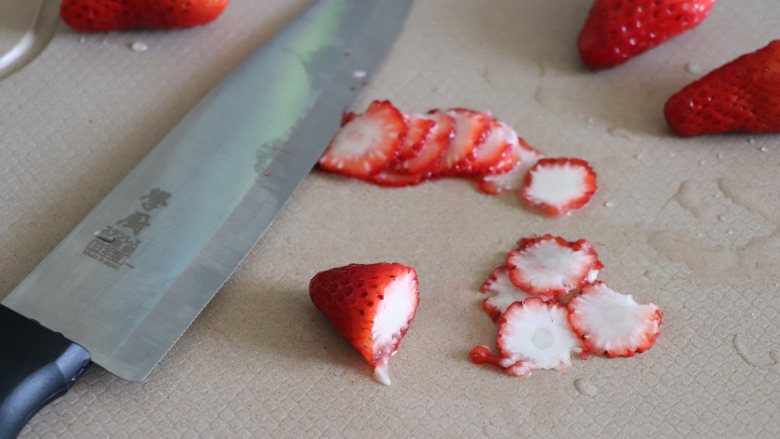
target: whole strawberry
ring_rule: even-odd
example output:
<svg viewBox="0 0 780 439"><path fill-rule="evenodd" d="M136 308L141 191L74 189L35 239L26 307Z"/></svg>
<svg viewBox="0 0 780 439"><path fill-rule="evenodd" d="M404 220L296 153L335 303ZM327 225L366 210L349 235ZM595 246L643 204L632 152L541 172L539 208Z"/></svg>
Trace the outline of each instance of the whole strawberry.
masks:
<svg viewBox="0 0 780 439"><path fill-rule="evenodd" d="M415 269L396 263L353 264L320 272L311 279L309 290L311 300L330 322L365 359L374 369L374 377L383 384L389 385L388 363L391 356L395 353L413 318L419 301L418 281Z"/></svg>
<svg viewBox="0 0 780 439"><path fill-rule="evenodd" d="M198 26L211 22L219 16L231 0L63 0L60 9L60 17L75 30L83 32L101 32L136 29L153 29L184 28Z"/></svg>
<svg viewBox="0 0 780 439"><path fill-rule="evenodd" d="M581 58L589 67L598 69L614 67L655 46L696 26L707 17L717 0L595 0L586 22L578 37L578 47Z"/></svg>
<svg viewBox="0 0 780 439"><path fill-rule="evenodd" d="M732 132L770 133L780 131L780 40L776 40L755 52L744 55L715 70L676 93L665 103L665 116L669 125L675 133L681 136L691 136Z"/></svg>

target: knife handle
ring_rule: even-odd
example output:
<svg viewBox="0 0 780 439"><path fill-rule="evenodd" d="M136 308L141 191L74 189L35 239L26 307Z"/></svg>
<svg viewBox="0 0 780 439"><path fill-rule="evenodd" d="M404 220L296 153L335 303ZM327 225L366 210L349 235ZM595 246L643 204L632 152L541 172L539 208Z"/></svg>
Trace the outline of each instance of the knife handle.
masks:
<svg viewBox="0 0 780 439"><path fill-rule="evenodd" d="M84 348L33 320L27 318L0 304L0 439L15 439L29 419L43 407L66 393L75 382L86 370L90 363L90 354Z"/></svg>

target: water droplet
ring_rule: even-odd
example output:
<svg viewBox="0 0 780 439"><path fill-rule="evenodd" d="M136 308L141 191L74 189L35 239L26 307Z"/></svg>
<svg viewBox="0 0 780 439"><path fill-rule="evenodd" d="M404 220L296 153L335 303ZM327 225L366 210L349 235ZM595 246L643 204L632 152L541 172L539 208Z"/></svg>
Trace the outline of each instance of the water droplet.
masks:
<svg viewBox="0 0 780 439"><path fill-rule="evenodd" d="M609 208L611 208L615 206L615 203L612 201L607 201L604 203L604 207Z"/></svg>
<svg viewBox="0 0 780 439"><path fill-rule="evenodd" d="M145 43L140 41L136 41L132 43L130 47L132 51L139 53L146 52L149 48L149 46Z"/></svg>
<svg viewBox="0 0 780 439"><path fill-rule="evenodd" d="M758 149L762 152L768 152L769 150L766 146L762 146Z"/></svg>
<svg viewBox="0 0 780 439"><path fill-rule="evenodd" d="M734 233L734 231L730 229L726 232L730 235L733 235Z"/></svg>
<svg viewBox="0 0 780 439"><path fill-rule="evenodd" d="M697 233L697 237L700 239L702 239L704 236L704 234L700 232L701 233Z"/></svg>
<svg viewBox="0 0 780 439"><path fill-rule="evenodd" d="M634 157L636 160L641 160L643 157L643 155L641 154L635 154Z"/></svg>
<svg viewBox="0 0 780 439"><path fill-rule="evenodd" d="M587 123L589 124L593 124L595 123L595 119L592 117L588 117L586 120Z"/></svg>
<svg viewBox="0 0 780 439"><path fill-rule="evenodd" d="M699 167L703 167L705 165L705 161L703 160L699 160L698 163Z"/></svg>
<svg viewBox="0 0 780 439"><path fill-rule="evenodd" d="M598 393L598 389L590 380L579 378L574 380L574 385L577 391L581 394L585 396L594 396Z"/></svg>
<svg viewBox="0 0 780 439"><path fill-rule="evenodd" d="M698 75L702 73L703 73L702 67L698 65L693 63L689 63L685 66L685 70L689 73L694 75Z"/></svg>
<svg viewBox="0 0 780 439"><path fill-rule="evenodd" d="M723 214L721 214L717 216L717 220L721 222L725 221L725 215Z"/></svg>
<svg viewBox="0 0 780 439"><path fill-rule="evenodd" d="M721 160L722 158L723 160L724 155L721 153L717 153L716 155L717 159Z"/></svg>
<svg viewBox="0 0 780 439"><path fill-rule="evenodd" d="M367 76L367 72L362 70L355 70L352 75L354 76L352 77L359 79L366 78Z"/></svg>
<svg viewBox="0 0 780 439"><path fill-rule="evenodd" d="M634 135L628 130L620 127L617 127L608 129L608 133L613 136L621 138L627 140L634 141L635 139Z"/></svg>
<svg viewBox="0 0 780 439"><path fill-rule="evenodd" d="M751 145L756 143L755 139L751 137L749 138L748 139L748 143L751 144Z"/></svg>
<svg viewBox="0 0 780 439"><path fill-rule="evenodd" d="M82 44L86 41L86 37L85 35L81 35L79 38L78 42L81 44Z"/></svg>

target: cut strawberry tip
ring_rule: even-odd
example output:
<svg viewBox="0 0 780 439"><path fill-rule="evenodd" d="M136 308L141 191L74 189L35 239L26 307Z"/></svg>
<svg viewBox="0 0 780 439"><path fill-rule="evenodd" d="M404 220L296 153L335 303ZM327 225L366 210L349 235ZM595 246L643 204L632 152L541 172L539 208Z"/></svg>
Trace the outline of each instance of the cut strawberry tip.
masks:
<svg viewBox="0 0 780 439"><path fill-rule="evenodd" d="M527 173L520 192L520 196L526 206L550 216L559 216L564 215L587 204L597 189L597 178L595 172L586 161L574 158L546 158L538 161Z"/></svg>

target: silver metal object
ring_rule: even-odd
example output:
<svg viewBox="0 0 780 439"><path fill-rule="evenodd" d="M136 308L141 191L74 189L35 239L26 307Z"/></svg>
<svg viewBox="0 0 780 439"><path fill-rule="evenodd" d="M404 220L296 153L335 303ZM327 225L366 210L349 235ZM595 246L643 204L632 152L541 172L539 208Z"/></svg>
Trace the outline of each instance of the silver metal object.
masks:
<svg viewBox="0 0 780 439"><path fill-rule="evenodd" d="M373 73L397 36L412 0L321 0L247 60L197 106L166 137L12 292L2 304L59 332L88 349L96 363L122 378L142 381L159 362L245 257L313 165L336 130L343 110L353 101L362 80L352 77L355 70Z"/></svg>

